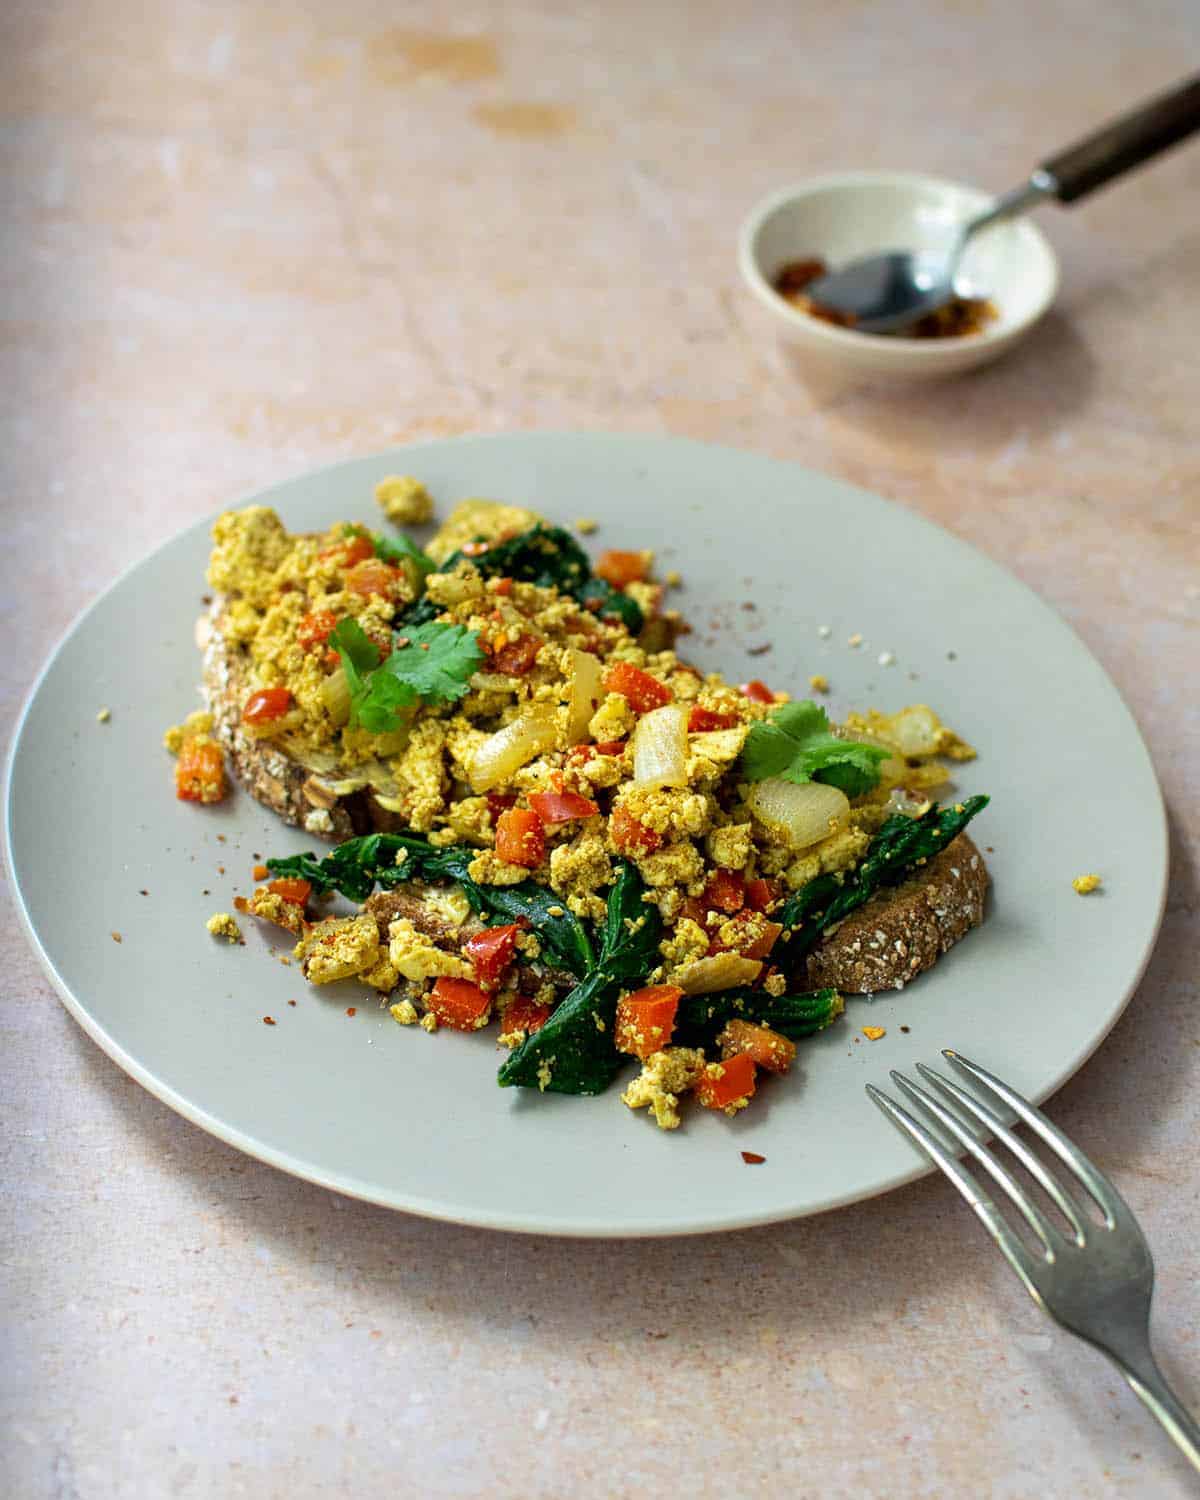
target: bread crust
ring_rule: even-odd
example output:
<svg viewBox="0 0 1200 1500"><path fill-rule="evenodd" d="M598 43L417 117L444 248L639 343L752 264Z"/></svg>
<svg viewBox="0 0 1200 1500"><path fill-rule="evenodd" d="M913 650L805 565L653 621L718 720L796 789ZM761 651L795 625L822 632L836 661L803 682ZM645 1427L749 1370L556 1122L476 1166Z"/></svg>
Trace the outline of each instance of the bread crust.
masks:
<svg viewBox="0 0 1200 1500"><path fill-rule="evenodd" d="M806 979L811 988L833 987L846 993L867 994L889 989L901 989L912 978L930 968L955 943L983 920L985 897L990 880L982 855L966 833L962 833L906 882L877 895L835 927L808 958Z"/></svg>
<svg viewBox="0 0 1200 1500"><path fill-rule="evenodd" d="M315 786L310 772L268 741L253 737L242 727L241 710L248 692L248 654L230 641L225 631L226 601L218 596L197 630L202 639L203 686L214 724L213 732L224 750L239 784L255 799L290 824L322 838L338 842L370 829L369 819L363 828L364 814L354 807L354 798L338 798Z"/></svg>

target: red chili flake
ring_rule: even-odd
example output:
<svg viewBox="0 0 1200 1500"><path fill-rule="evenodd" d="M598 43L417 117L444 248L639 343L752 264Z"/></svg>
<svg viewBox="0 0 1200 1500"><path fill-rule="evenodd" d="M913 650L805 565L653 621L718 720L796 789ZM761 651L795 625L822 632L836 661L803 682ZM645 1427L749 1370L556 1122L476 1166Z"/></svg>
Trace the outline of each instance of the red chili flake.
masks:
<svg viewBox="0 0 1200 1500"><path fill-rule="evenodd" d="M346 1013L347 1017L354 1017L357 1012L357 1008L353 1006L347 1008Z"/></svg>
<svg viewBox="0 0 1200 1500"><path fill-rule="evenodd" d="M140 889L139 893L144 896L149 896L149 891L146 889Z"/></svg>
<svg viewBox="0 0 1200 1500"><path fill-rule="evenodd" d="M277 1024L271 1016L267 1015L262 1018L265 1025L274 1026Z"/></svg>
<svg viewBox="0 0 1200 1500"><path fill-rule="evenodd" d="M766 1158L762 1155L754 1152L744 1150L740 1153L744 1163L749 1164L761 1164L765 1162Z"/></svg>

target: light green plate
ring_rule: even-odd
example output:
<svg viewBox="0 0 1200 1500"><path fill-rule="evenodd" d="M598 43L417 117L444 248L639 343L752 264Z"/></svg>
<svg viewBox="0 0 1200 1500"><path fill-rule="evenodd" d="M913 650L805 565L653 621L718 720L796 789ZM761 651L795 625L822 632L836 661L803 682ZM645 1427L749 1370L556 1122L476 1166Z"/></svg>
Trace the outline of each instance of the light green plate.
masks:
<svg viewBox="0 0 1200 1500"><path fill-rule="evenodd" d="M927 701L982 751L957 779L958 793L990 791L994 802L973 827L996 882L986 923L903 994L850 1002L842 1022L803 1048L793 1076L765 1084L752 1108L734 1122L694 1109L671 1135L621 1105L618 1089L590 1101L497 1088L494 1038L402 1029L365 992L344 985L313 992L251 920L245 948L213 941L203 923L250 887L254 858L313 846L241 794L214 810L177 803L161 732L198 704L193 624L201 609L208 526L193 527L124 575L78 621L45 668L18 729L9 768L8 843L19 906L45 968L72 1015L120 1066L193 1123L279 1168L349 1194L420 1214L498 1228L578 1235L667 1235L744 1226L816 1212L891 1189L926 1169L865 1096L863 1086L953 1045L1040 1100L1076 1071L1113 1025L1143 972L1160 922L1168 861L1163 804L1146 749L1114 686L1069 628L1019 582L964 544L900 508L823 476L754 455L677 440L580 434L525 434L432 442L290 480L260 496L294 529L323 528L336 518L375 519L372 485L391 471L419 475L445 508L470 494L528 504L558 521L597 517L597 545L657 549L661 566L685 575L676 601L696 628L682 648L697 663L805 696L811 672L830 676L835 709ZM1104 894L1080 900L1070 879L1089 869L1105 873ZM861 1039L863 1023L887 1028L883 1041ZM744 1165L742 1148L765 1155L763 1166Z"/></svg>

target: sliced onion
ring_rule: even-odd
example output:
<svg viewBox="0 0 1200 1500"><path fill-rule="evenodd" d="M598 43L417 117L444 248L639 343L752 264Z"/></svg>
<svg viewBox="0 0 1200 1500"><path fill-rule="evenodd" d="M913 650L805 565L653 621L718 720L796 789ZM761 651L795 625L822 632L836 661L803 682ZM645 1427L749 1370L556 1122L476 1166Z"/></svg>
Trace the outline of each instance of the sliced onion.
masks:
<svg viewBox="0 0 1200 1500"><path fill-rule="evenodd" d="M319 690L324 704L334 724L338 726L344 726L349 719L350 707L350 691L344 669L340 665L322 681Z"/></svg>
<svg viewBox="0 0 1200 1500"><path fill-rule="evenodd" d="M892 743L903 755L918 757L936 754L939 744L940 721L927 705L920 704L907 707L888 720L887 733Z"/></svg>
<svg viewBox="0 0 1200 1500"><path fill-rule="evenodd" d="M677 985L690 995L706 994L753 983L763 968L761 961L746 958L734 952L723 952L695 960L673 972L670 977L672 983Z"/></svg>
<svg viewBox="0 0 1200 1500"><path fill-rule="evenodd" d="M902 786L894 786L890 792L886 806L888 814L902 814L909 817L917 817L930 807L929 799L916 796L908 789Z"/></svg>
<svg viewBox="0 0 1200 1500"><path fill-rule="evenodd" d="M479 746L470 762L470 777L472 789L479 794L504 783L519 769L556 744L557 732L553 715L544 711L528 710L509 724L486 738Z"/></svg>
<svg viewBox="0 0 1200 1500"><path fill-rule="evenodd" d="M688 747L687 709L677 704L667 704L644 714L639 720L632 739L634 783L643 787L685 787L688 781L686 767Z"/></svg>
<svg viewBox="0 0 1200 1500"><path fill-rule="evenodd" d="M567 670L570 688L568 703L567 739L570 745L575 745L587 738L589 723L604 696L602 686L602 669L600 661L591 653L570 649Z"/></svg>
<svg viewBox="0 0 1200 1500"><path fill-rule="evenodd" d="M754 784L747 799L752 811L767 828L785 836L791 848L802 849L821 841L845 826L850 804L844 793L834 787L815 782L796 784L777 777Z"/></svg>

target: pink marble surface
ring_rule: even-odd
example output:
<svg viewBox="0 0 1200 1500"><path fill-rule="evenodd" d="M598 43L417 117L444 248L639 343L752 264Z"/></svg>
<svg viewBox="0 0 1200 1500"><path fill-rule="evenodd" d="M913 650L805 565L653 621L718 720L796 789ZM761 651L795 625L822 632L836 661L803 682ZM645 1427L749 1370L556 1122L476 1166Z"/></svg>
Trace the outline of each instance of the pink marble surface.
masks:
<svg viewBox="0 0 1200 1500"><path fill-rule="evenodd" d="M1196 1277L1200 1032L1196 1011L1200 448L1196 434L1200 149L1193 146L1073 213L1042 215L1064 263L1060 306L1018 355L947 390L828 389L785 362L736 281L731 237L753 200L788 179L839 165L921 167L1000 189L1104 113L1172 80L1197 53L1200 17L1192 0L879 6L691 3L291 4L12 2L0 15L4 105L0 418L5 511L0 706L10 723L45 652L77 611L123 567L186 523L262 484L331 459L427 435L524 427L596 427L698 435L804 460L931 516L1009 566L1073 622L1138 714L1172 809L1173 873L1164 933L1140 990L1106 1046L1054 1100L1050 1112L1120 1180L1157 1250L1162 1360L1193 1404L1200 1402ZM1182 1496L1193 1492L1185 1470L1106 1364L1041 1318L947 1186L928 1180L878 1202L771 1229L671 1244L564 1244L435 1225L347 1201L247 1160L177 1118L108 1063L62 1011L9 918L3 982L4 1416L10 1493L29 1497L738 1495L940 1497Z"/></svg>

